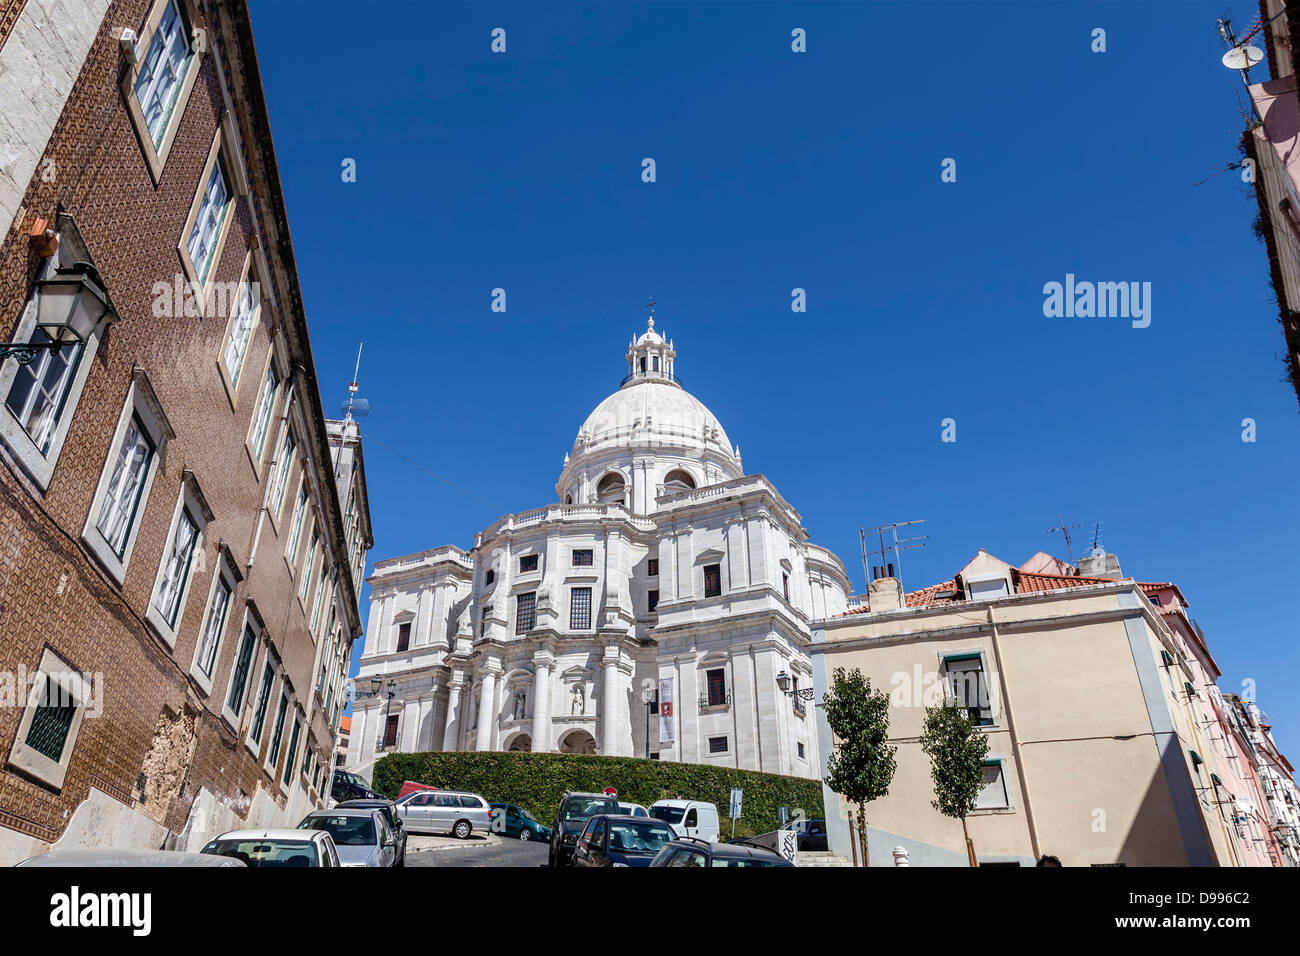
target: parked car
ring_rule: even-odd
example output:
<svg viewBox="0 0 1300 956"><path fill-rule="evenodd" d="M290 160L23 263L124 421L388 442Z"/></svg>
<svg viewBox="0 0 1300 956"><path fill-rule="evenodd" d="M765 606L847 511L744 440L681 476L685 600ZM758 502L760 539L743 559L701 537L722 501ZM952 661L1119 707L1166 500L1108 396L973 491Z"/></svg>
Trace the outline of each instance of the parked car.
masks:
<svg viewBox="0 0 1300 956"><path fill-rule="evenodd" d="M645 807L639 804L621 802L618 804L620 813L644 818L649 816L648 812Z"/></svg>
<svg viewBox="0 0 1300 956"><path fill-rule="evenodd" d="M516 837L523 841L536 840L546 841L550 839L551 829L537 821L528 810L514 805L494 802L491 806L493 820L499 815L504 819L496 831L508 836Z"/></svg>
<svg viewBox="0 0 1300 956"><path fill-rule="evenodd" d="M219 857L200 853L137 849L70 849L52 851L20 862L15 866L24 867L243 867L246 863L231 857Z"/></svg>
<svg viewBox="0 0 1300 956"><path fill-rule="evenodd" d="M292 829L230 831L209 842L200 853L234 858L251 867L337 867L341 865L337 850L329 833L323 831Z"/></svg>
<svg viewBox="0 0 1300 956"><path fill-rule="evenodd" d="M674 840L677 836L669 825L645 816L623 814L611 815L603 814L591 817L578 839L573 852L572 865L576 867L647 867L664 845Z"/></svg>
<svg viewBox="0 0 1300 956"><path fill-rule="evenodd" d="M360 799L344 801L336 805L336 809L376 809L382 812L397 841L397 860L394 866L403 867L405 863L407 840L407 831L394 803L384 799Z"/></svg>
<svg viewBox="0 0 1300 956"><path fill-rule="evenodd" d="M684 800L658 800L648 810L650 816L666 823L672 827L679 837L695 837L714 842L720 839L719 815L715 804L700 801Z"/></svg>
<svg viewBox="0 0 1300 956"><path fill-rule="evenodd" d="M372 789L358 775L342 770L335 769L333 776L330 795L332 799L338 802L355 799L386 799L384 795Z"/></svg>
<svg viewBox="0 0 1300 956"><path fill-rule="evenodd" d="M694 838L680 838L665 845L650 864L654 867L793 867L792 863L774 851L759 846L724 843Z"/></svg>
<svg viewBox="0 0 1300 956"><path fill-rule="evenodd" d="M827 833L825 820L819 818L798 821L788 827L798 832L797 845L799 851L823 851L828 849Z"/></svg>
<svg viewBox="0 0 1300 956"><path fill-rule="evenodd" d="M552 868L567 865L571 860L578 838L592 816L600 814L619 814L617 799L605 794L573 792L566 791L562 796L551 834L548 863Z"/></svg>
<svg viewBox="0 0 1300 956"><path fill-rule="evenodd" d="M442 790L434 792L415 792L395 805L407 831L418 833L448 833L460 839L468 839L475 830L487 832L490 828L491 807L483 797L473 793L449 790Z"/></svg>
<svg viewBox="0 0 1300 956"><path fill-rule="evenodd" d="M345 867L363 867L382 868L395 866L397 858L397 839L382 810L371 808L337 808L312 812L299 823L298 830L321 831L329 834L335 845L341 865Z"/></svg>

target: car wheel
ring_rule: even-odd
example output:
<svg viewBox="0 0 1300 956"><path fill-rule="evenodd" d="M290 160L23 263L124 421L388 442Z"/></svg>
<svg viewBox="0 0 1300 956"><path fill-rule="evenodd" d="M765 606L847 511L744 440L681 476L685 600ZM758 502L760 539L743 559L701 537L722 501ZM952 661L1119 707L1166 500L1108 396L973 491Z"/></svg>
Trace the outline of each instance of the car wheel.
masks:
<svg viewBox="0 0 1300 956"><path fill-rule="evenodd" d="M468 839L472 831L472 825L467 821L463 820L457 822L453 829L453 835L459 839Z"/></svg>
<svg viewBox="0 0 1300 956"><path fill-rule="evenodd" d="M522 841L530 841L532 837L531 833L526 827L520 830L519 839Z"/></svg>

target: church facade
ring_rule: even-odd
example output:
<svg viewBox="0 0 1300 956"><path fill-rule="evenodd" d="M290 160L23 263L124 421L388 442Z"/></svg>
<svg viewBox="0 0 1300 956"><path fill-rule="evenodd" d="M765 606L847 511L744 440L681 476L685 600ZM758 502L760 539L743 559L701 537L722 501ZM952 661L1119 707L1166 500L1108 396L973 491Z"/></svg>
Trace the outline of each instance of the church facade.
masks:
<svg viewBox="0 0 1300 956"><path fill-rule="evenodd" d="M448 546L375 563L365 646L357 679L348 767L367 778L376 758L395 751L524 750L648 757L811 777L820 776L815 719L798 690L812 687L809 621L844 612L850 586L843 564L832 552L810 543L798 513L763 475L745 475L740 456L714 415L678 382L674 344L655 330L653 318L626 351L627 376L581 425L556 485L556 503L504 517L477 534L471 550Z"/></svg>

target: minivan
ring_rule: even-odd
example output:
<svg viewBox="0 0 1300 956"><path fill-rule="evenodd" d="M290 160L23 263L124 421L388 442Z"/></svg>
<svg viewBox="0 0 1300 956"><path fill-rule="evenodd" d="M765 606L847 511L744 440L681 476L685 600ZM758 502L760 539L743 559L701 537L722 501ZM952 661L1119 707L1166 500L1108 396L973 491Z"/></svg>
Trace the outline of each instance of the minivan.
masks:
<svg viewBox="0 0 1300 956"><path fill-rule="evenodd" d="M708 802L688 800L658 800L649 809L649 815L669 825L679 837L692 837L709 841L716 841L720 839L719 816L717 806Z"/></svg>

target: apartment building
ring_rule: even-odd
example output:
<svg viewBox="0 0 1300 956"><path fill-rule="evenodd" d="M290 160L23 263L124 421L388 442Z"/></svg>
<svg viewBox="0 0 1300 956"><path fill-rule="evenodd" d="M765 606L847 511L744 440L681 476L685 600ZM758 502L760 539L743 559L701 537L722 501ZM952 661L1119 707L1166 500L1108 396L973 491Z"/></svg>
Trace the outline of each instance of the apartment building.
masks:
<svg viewBox="0 0 1300 956"><path fill-rule="evenodd" d="M0 6L0 94L6 151L0 158L0 314L7 334L0 373L0 863L10 863L52 847L123 846L193 849L224 828L293 824L328 794L352 642L362 632L357 597L371 534L356 423L327 421L322 407L246 3L209 0L30 0Z"/></svg>

